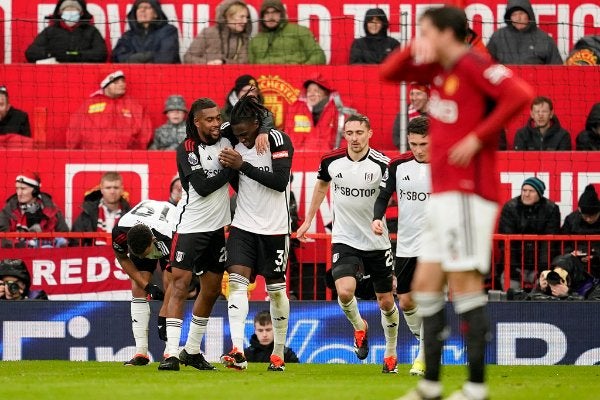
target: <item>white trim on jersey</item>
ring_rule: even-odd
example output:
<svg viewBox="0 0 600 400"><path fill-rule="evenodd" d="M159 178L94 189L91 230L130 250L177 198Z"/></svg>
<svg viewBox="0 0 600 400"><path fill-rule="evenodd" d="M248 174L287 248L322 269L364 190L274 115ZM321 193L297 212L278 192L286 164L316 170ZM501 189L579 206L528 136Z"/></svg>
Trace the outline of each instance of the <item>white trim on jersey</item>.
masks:
<svg viewBox="0 0 600 400"><path fill-rule="evenodd" d="M280 131L279 131L275 129L271 129L269 133L269 134L273 139L277 147L281 146L284 144L284 140L283 136Z"/></svg>
<svg viewBox="0 0 600 400"><path fill-rule="evenodd" d="M373 158L386 164L386 165L389 164L390 160L390 158L386 156L382 153L376 150L371 148L369 156L372 156Z"/></svg>
<svg viewBox="0 0 600 400"><path fill-rule="evenodd" d="M228 121L223 123L222 123L220 127L220 130L223 130L230 126L230 122Z"/></svg>

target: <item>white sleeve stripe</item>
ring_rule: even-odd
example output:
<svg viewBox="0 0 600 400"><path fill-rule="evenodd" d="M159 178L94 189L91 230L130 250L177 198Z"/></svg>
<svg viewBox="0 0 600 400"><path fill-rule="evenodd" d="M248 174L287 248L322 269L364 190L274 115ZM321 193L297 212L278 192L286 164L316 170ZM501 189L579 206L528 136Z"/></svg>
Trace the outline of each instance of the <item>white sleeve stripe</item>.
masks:
<svg viewBox="0 0 600 400"><path fill-rule="evenodd" d="M230 126L230 122L225 122L223 123L222 123L220 128L221 130L225 129Z"/></svg>
<svg viewBox="0 0 600 400"><path fill-rule="evenodd" d="M272 138L274 139L276 147L277 146L282 146L284 143L283 137L280 131L279 131L275 129L271 129L269 133Z"/></svg>
<svg viewBox="0 0 600 400"><path fill-rule="evenodd" d="M371 154L371 156L374 160L382 162L386 164L386 165L389 164L390 160L389 158L380 154Z"/></svg>

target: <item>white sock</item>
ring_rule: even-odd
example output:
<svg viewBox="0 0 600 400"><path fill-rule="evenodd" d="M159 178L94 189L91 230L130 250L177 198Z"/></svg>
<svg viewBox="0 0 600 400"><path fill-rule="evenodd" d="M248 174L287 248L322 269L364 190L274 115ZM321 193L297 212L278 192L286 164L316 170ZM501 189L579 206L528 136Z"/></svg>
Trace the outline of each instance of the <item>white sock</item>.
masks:
<svg viewBox="0 0 600 400"><path fill-rule="evenodd" d="M146 298L132 298L131 303L131 312L132 330L135 341L136 349L136 354L148 355L148 329L150 317L150 307Z"/></svg>
<svg viewBox="0 0 600 400"><path fill-rule="evenodd" d="M463 391L467 396L468 398L477 399L488 399L488 390L486 385L482 383L476 383L468 381L463 385Z"/></svg>
<svg viewBox="0 0 600 400"><path fill-rule="evenodd" d="M383 329L386 343L384 357L388 357L393 356L397 357L397 342L399 319L399 313L397 308L395 304L394 304L393 308L388 311L380 310L381 314L381 322Z"/></svg>
<svg viewBox="0 0 600 400"><path fill-rule="evenodd" d="M286 283L279 283L275 284L266 285L270 300L270 311L274 332L274 347L273 354L274 354L284 359L284 350L287 334L290 310L289 300L286 293Z"/></svg>
<svg viewBox="0 0 600 400"><path fill-rule="evenodd" d="M421 326L419 338L419 346L418 353L415 359L425 363L425 359L424 342L423 337L424 339L423 326L422 324Z"/></svg>
<svg viewBox="0 0 600 400"><path fill-rule="evenodd" d="M418 340L420 337L422 322L422 317L418 313L418 305L416 307L410 310L404 310L403 313L404 318L409 329Z"/></svg>
<svg viewBox="0 0 600 400"><path fill-rule="evenodd" d="M165 353L170 357L179 357L179 348L182 326L182 319L172 318L166 318L167 334L167 343Z"/></svg>
<svg viewBox="0 0 600 400"><path fill-rule="evenodd" d="M354 328L354 330L366 330L366 325L359 312L356 298L354 296L349 303L345 304L344 305L338 296L338 303L348 319Z"/></svg>
<svg viewBox="0 0 600 400"><path fill-rule="evenodd" d="M442 386L440 382L436 381L432 381L424 379L421 379L417 385L419 390L425 397L432 398L441 397L442 391Z"/></svg>
<svg viewBox="0 0 600 400"><path fill-rule="evenodd" d="M190 323L190 327L186 343L185 348L188 354L196 354L200 353L201 342L206 331L209 318L207 317L200 317L193 315Z"/></svg>
<svg viewBox="0 0 600 400"><path fill-rule="evenodd" d="M242 353L244 348L244 339L245 323L249 310L248 298L247 291L249 283L248 279L236 273L229 274L228 318L229 318L230 331L233 347Z"/></svg>

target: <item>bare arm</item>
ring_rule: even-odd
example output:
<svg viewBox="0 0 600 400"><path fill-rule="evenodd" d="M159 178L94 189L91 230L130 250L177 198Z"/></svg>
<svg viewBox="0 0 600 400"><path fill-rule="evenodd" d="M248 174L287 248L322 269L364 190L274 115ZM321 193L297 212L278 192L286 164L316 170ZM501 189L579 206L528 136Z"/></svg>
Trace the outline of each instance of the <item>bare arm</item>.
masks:
<svg viewBox="0 0 600 400"><path fill-rule="evenodd" d="M298 228L297 233L297 238L302 241L306 241L307 239L305 235L309 228L321 204L325 198L329 189L330 183L322 180L318 179L315 186L310 206L308 212L304 221L302 225Z"/></svg>

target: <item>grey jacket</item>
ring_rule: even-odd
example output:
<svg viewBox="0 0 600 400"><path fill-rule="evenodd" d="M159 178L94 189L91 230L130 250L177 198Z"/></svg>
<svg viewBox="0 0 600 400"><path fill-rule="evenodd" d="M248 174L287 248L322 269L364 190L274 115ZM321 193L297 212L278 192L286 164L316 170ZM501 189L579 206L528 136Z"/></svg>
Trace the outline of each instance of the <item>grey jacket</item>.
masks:
<svg viewBox="0 0 600 400"><path fill-rule="evenodd" d="M505 22L507 26L500 29L493 33L487 46L490 53L494 59L503 64L562 64L563 61L560 55L555 41L546 33L537 27L535 16L529 0L509 0L504 17ZM510 15L516 9L522 9L529 15L530 23L528 27L523 30L519 30L514 27L510 20Z"/></svg>
<svg viewBox="0 0 600 400"><path fill-rule="evenodd" d="M150 150L175 150L179 144L185 140L186 136L186 122L185 120L175 126L172 122L167 122L155 130L153 141L149 147Z"/></svg>

